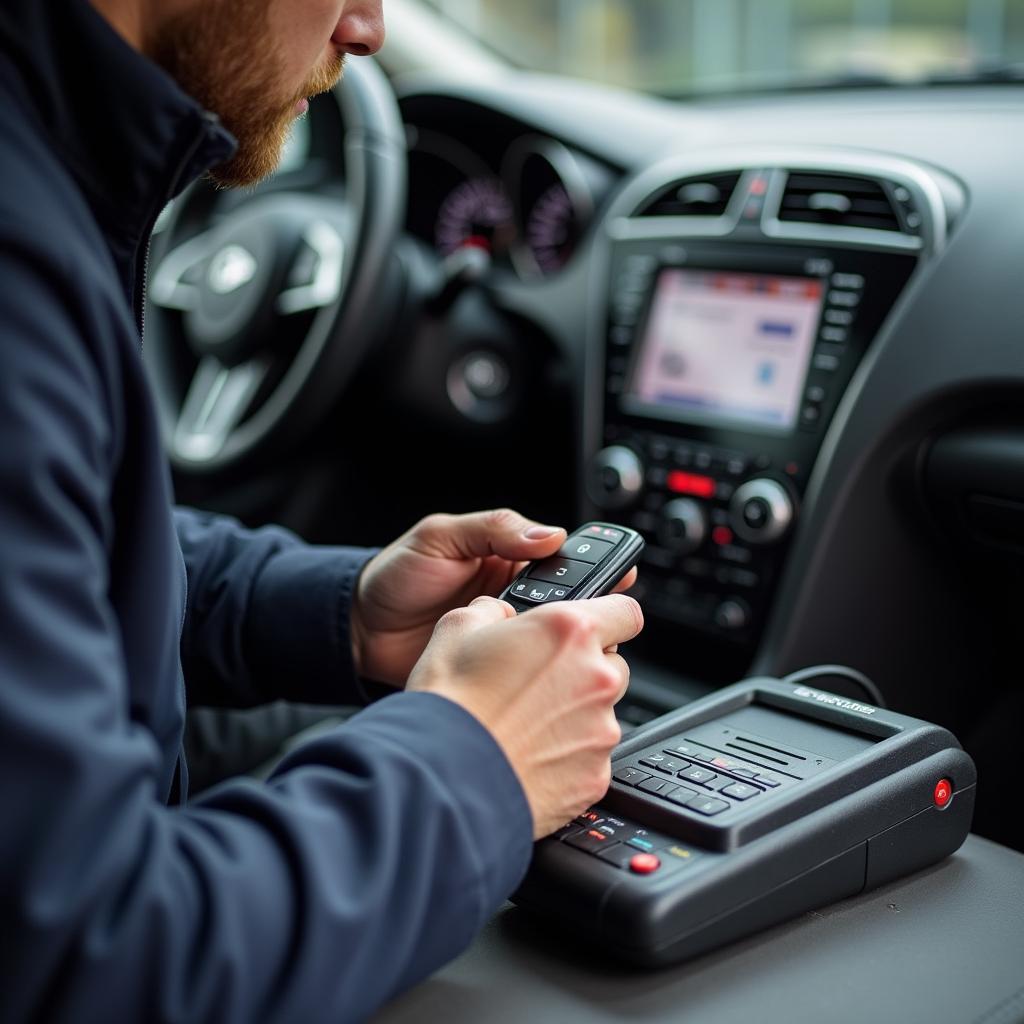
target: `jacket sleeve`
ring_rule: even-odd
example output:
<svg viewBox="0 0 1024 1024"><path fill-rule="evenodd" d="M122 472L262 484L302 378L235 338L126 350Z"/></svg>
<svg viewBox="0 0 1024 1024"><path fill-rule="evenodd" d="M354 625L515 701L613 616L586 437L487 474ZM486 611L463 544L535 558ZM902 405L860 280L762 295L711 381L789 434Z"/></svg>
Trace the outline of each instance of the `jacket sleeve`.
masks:
<svg viewBox="0 0 1024 1024"><path fill-rule="evenodd" d="M530 814L514 772L489 733L459 706L427 693L393 695L292 753L267 783L236 782L216 788L191 805L169 809L158 797L161 754L155 737L133 717L119 629L108 595L110 576L103 531L108 530L111 447L101 377L83 339L93 329L70 312L53 278L67 270L9 258L0 243L0 280L6 299L0 312L0 692L0 805L4 811L0 868L0 1020L160 1022L350 1021L364 1019L377 1005L457 954L518 882L530 858Z"/></svg>
<svg viewBox="0 0 1024 1024"><path fill-rule="evenodd" d="M327 704L367 704L354 667L349 636L349 610L360 570L375 552L367 549L311 546L280 526L250 530L228 517L178 507L173 517L187 568L188 592L181 648L189 704L244 707L278 699Z"/></svg>

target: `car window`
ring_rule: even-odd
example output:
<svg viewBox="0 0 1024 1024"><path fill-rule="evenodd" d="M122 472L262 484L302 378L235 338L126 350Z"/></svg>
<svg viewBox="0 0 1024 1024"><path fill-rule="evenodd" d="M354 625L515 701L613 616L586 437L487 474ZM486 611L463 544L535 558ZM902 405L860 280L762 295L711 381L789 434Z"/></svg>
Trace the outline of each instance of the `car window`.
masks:
<svg viewBox="0 0 1024 1024"><path fill-rule="evenodd" d="M942 79L1017 78L1024 74L1024 2L1020 0L557 0L423 0L517 65L675 95L768 86L788 87L834 81L841 84Z"/></svg>

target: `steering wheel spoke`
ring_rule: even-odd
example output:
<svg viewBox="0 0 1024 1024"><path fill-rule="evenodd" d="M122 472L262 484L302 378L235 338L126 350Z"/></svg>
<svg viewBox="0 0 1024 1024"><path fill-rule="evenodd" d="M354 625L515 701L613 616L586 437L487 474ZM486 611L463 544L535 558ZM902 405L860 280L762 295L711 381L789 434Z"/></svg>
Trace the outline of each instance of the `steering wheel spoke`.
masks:
<svg viewBox="0 0 1024 1024"><path fill-rule="evenodd" d="M305 283L281 291L276 300L276 311L283 315L291 315L328 306L337 301L341 293L345 249L344 240L340 232L327 220L317 219L307 226L302 237L302 248L293 267L293 274Z"/></svg>
<svg viewBox="0 0 1024 1024"><path fill-rule="evenodd" d="M187 278L202 268L216 252L218 245L214 231L205 231L182 244L166 255L154 272L149 286L149 299L156 305L166 309L188 312L197 308L200 298L200 288L194 283L190 283Z"/></svg>
<svg viewBox="0 0 1024 1024"><path fill-rule="evenodd" d="M232 433L242 421L270 368L271 362L269 356L261 356L229 368L210 356L201 360L189 386L173 436L174 453L181 459L193 463L202 463L216 457Z"/></svg>

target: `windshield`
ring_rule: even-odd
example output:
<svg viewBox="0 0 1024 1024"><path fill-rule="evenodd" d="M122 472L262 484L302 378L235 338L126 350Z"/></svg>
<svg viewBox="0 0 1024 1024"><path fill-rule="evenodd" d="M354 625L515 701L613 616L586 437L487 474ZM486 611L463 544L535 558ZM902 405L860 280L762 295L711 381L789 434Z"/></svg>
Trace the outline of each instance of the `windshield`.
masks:
<svg viewBox="0 0 1024 1024"><path fill-rule="evenodd" d="M846 84L1024 77L1024 41L1024 0L513 0L424 0L516 65L673 95L827 83Z"/></svg>

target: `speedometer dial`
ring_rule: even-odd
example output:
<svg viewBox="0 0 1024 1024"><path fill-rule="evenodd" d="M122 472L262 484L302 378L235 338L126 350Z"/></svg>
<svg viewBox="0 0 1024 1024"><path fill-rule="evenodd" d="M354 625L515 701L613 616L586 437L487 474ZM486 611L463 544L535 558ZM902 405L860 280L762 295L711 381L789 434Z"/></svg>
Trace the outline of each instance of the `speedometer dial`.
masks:
<svg viewBox="0 0 1024 1024"><path fill-rule="evenodd" d="M467 244L476 244L497 252L507 249L515 235L513 205L499 179L471 179L457 186L444 200L439 210L435 233L436 248L443 255L448 255Z"/></svg>
<svg viewBox="0 0 1024 1024"><path fill-rule="evenodd" d="M553 274L566 265L578 242L583 227L569 193L563 184L558 183L547 189L537 200L530 214L526 229L527 242L541 273Z"/></svg>

